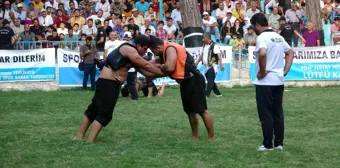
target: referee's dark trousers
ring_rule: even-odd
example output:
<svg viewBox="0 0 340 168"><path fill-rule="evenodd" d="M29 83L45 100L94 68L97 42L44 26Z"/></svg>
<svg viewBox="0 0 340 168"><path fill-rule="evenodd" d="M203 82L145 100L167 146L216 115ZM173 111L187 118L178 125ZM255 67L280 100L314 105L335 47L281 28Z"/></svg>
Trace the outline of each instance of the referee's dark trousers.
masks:
<svg viewBox="0 0 340 168"><path fill-rule="evenodd" d="M263 145L267 148L273 148L273 132L275 136L274 143L274 147L282 145L283 147L284 131L284 118L282 102L283 98L284 85L276 86L256 85L256 99L259 118L260 119L263 133Z"/></svg>

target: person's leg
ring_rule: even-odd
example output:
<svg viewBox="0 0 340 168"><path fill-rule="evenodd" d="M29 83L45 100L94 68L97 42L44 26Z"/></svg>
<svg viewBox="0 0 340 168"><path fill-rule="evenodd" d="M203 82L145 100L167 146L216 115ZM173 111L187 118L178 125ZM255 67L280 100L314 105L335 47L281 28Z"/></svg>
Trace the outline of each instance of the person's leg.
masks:
<svg viewBox="0 0 340 168"><path fill-rule="evenodd" d="M221 42L220 41L220 33L218 27L216 26L217 27L213 27L216 39L217 43Z"/></svg>
<svg viewBox="0 0 340 168"><path fill-rule="evenodd" d="M273 136L273 117L272 113L273 101L272 95L271 86L264 86L256 85L256 99L258 114L261 123L263 135L263 140L262 145L264 145L264 147L268 149L272 149L273 147L273 142L272 144Z"/></svg>
<svg viewBox="0 0 340 168"><path fill-rule="evenodd" d="M147 98L148 97L149 98L153 97L153 90L154 84L152 79L148 78L145 80L147 80L148 94Z"/></svg>
<svg viewBox="0 0 340 168"><path fill-rule="evenodd" d="M82 118L82 122L78 131L75 137L74 136L74 140L83 140L86 132L92 122L88 119L88 117L84 114Z"/></svg>
<svg viewBox="0 0 340 168"><path fill-rule="evenodd" d="M90 74L91 88L93 91L95 88L95 80L96 70L96 66L97 65L93 64L90 70Z"/></svg>
<svg viewBox="0 0 340 168"><path fill-rule="evenodd" d="M216 75L217 71L216 73L214 68L213 70L213 85L212 89L216 96L221 96L222 95L218 88L218 87L215 81L216 77Z"/></svg>
<svg viewBox="0 0 340 168"><path fill-rule="evenodd" d="M202 114L199 115L202 117L202 118L205 126L207 130L208 134L209 141L214 141L214 131L213 120L211 116L210 115L206 109Z"/></svg>
<svg viewBox="0 0 340 168"><path fill-rule="evenodd" d="M138 99L138 94L136 88L136 78L137 72L128 72L127 82L127 86L128 86L131 97L131 99L136 100Z"/></svg>
<svg viewBox="0 0 340 168"><path fill-rule="evenodd" d="M89 143L91 143L95 142L97 137L101 130L103 126L96 120L95 120L92 125L88 138L86 142Z"/></svg>
<svg viewBox="0 0 340 168"><path fill-rule="evenodd" d="M198 138L198 118L196 114L197 113L188 113L188 117L192 132L192 138L193 140L197 140Z"/></svg>
<svg viewBox="0 0 340 168"><path fill-rule="evenodd" d="M206 97L209 97L212 89L213 89L214 79L214 71L212 66L205 74L207 81L206 93Z"/></svg>
<svg viewBox="0 0 340 168"><path fill-rule="evenodd" d="M274 142L274 147L281 146L283 146L284 132L284 118L283 107L282 105L283 99L284 85L280 86L276 86L273 95L274 100L273 103L273 107L274 125L274 133L275 137Z"/></svg>
<svg viewBox="0 0 340 168"><path fill-rule="evenodd" d="M88 64L84 64L84 70L83 85L83 89L86 89L87 87L88 78L90 73L90 66Z"/></svg>
<svg viewBox="0 0 340 168"><path fill-rule="evenodd" d="M165 88L166 84L164 81L161 86L158 88L157 87L158 92L158 96L163 97L164 95Z"/></svg>

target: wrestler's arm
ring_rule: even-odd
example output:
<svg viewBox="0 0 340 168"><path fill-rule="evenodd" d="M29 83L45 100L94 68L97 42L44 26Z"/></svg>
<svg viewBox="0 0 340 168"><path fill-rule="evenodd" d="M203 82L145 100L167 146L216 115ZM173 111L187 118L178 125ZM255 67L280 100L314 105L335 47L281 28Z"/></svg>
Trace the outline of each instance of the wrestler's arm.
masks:
<svg viewBox="0 0 340 168"><path fill-rule="evenodd" d="M124 56L128 58L136 68L142 68L148 71L157 75L164 75L164 74L161 70L157 65L158 64L154 64L147 61L138 54L137 50L130 46L126 45L120 48L120 53Z"/></svg>
<svg viewBox="0 0 340 168"><path fill-rule="evenodd" d="M177 56L177 52L175 48L173 47L168 47L166 50L166 60L165 65L164 63L161 67L161 70L165 73L170 73L174 71L176 66Z"/></svg>

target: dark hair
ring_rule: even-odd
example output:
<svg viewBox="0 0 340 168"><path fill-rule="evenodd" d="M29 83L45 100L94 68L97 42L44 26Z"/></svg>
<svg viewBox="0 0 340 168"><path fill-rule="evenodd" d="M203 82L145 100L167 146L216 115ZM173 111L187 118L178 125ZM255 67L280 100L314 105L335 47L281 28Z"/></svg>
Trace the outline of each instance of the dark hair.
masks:
<svg viewBox="0 0 340 168"><path fill-rule="evenodd" d="M134 41L135 45L139 45L138 44L142 46L150 46L150 41L149 37L148 37L144 35L139 35L140 36L136 36L134 39Z"/></svg>
<svg viewBox="0 0 340 168"><path fill-rule="evenodd" d="M268 25L268 21L266 17L263 13L258 13L254 15L253 15L251 19L250 18L250 22L254 27L257 23L258 24L263 27L267 27Z"/></svg>
<svg viewBox="0 0 340 168"><path fill-rule="evenodd" d="M151 29L147 28L146 30L145 28L145 33L148 31L150 31L151 33Z"/></svg>
<svg viewBox="0 0 340 168"><path fill-rule="evenodd" d="M160 24L164 25L164 22L163 21L159 21L158 24Z"/></svg>
<svg viewBox="0 0 340 168"><path fill-rule="evenodd" d="M153 36L151 37L150 38L150 46L151 48L155 48L160 45L163 45L164 43L164 41L159 38Z"/></svg>
<svg viewBox="0 0 340 168"><path fill-rule="evenodd" d="M127 87L125 87L121 89L122 98L123 97L128 97L129 95L129 91Z"/></svg>
<svg viewBox="0 0 340 168"><path fill-rule="evenodd" d="M203 37L208 37L206 38L211 39L211 34L209 33L205 33L204 32Z"/></svg>
<svg viewBox="0 0 340 168"><path fill-rule="evenodd" d="M91 41L92 41L92 37L91 36L87 36L86 39L86 40Z"/></svg>

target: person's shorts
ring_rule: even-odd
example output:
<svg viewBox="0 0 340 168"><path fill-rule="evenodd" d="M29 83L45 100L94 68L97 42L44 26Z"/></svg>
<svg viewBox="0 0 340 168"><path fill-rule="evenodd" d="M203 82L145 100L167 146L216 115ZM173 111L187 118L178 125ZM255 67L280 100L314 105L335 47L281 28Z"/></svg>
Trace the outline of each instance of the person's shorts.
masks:
<svg viewBox="0 0 340 168"><path fill-rule="evenodd" d="M104 127L112 120L112 116L117 100L118 100L121 86L121 82L111 80L98 78L96 82L96 88L95 93L92 99L92 103L90 104L85 112L85 114L92 123L95 119L97 121Z"/></svg>
<svg viewBox="0 0 340 168"><path fill-rule="evenodd" d="M199 76L195 75L190 78L185 79L181 82L180 87L181 97L184 111L188 114L192 113L196 113L201 114L205 111L207 110L207 105L205 92L206 86L205 80L202 74Z"/></svg>
<svg viewBox="0 0 340 168"><path fill-rule="evenodd" d="M152 90L152 95L155 96L158 94L158 90L154 83L151 84L154 84L150 87L154 88ZM142 90L144 96L147 97L148 95L148 87L144 87Z"/></svg>

